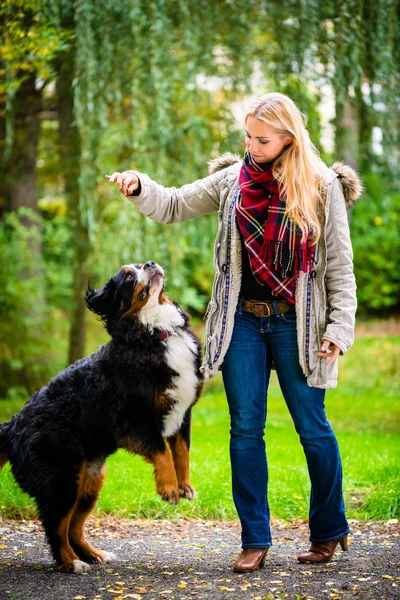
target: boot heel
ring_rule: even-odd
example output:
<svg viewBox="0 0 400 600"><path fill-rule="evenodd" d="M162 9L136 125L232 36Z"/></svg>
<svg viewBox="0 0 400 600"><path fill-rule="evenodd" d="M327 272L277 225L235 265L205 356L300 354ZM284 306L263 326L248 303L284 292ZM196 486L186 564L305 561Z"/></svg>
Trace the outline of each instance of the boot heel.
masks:
<svg viewBox="0 0 400 600"><path fill-rule="evenodd" d="M268 549L266 549L266 551L260 562L260 567L263 567L266 560L267 555L268 551Z"/></svg>
<svg viewBox="0 0 400 600"><path fill-rule="evenodd" d="M339 540L340 545L343 551L347 551L348 549L348 537L346 534L346 536Z"/></svg>

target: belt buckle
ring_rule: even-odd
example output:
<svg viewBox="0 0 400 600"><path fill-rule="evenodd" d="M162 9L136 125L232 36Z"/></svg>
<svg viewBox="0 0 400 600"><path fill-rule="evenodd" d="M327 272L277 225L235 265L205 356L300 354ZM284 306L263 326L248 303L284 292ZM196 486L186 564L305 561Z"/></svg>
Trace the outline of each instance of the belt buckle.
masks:
<svg viewBox="0 0 400 600"><path fill-rule="evenodd" d="M269 304L265 302L257 302L255 303L254 304L254 311L256 315L256 316L263 317L267 317L271 316L272 312ZM257 310L257 306L266 306L268 309L268 313L267 315L261 314L259 314Z"/></svg>

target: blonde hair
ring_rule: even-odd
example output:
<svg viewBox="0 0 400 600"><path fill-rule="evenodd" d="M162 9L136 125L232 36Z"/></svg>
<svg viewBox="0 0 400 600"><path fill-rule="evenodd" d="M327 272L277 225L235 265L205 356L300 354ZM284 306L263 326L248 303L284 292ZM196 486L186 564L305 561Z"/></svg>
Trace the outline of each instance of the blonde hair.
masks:
<svg viewBox="0 0 400 600"><path fill-rule="evenodd" d="M310 140L309 135L305 127L302 114L294 102L288 97L279 93L269 93L260 97L250 108L245 117L245 123L249 116L262 120L275 130L282 137L288 137L290 142L274 162L273 167L273 174L281 186L281 193L286 196L287 214L298 226L302 233L302 241L308 238L312 240L311 244L316 244L321 234L321 226L318 216L321 199L319 188L326 167L319 157L317 150Z"/></svg>

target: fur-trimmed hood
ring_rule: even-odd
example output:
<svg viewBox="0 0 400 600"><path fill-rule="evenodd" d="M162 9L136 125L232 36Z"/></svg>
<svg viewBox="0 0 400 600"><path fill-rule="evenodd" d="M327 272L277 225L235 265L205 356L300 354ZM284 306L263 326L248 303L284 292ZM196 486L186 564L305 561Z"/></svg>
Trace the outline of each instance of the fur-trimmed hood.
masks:
<svg viewBox="0 0 400 600"><path fill-rule="evenodd" d="M342 185L347 208L353 206L360 198L363 190L363 186L360 178L357 172L352 168L342 162L335 162L331 168L337 175ZM230 166L241 161L242 159L239 155L227 152L208 162L208 174L211 174Z"/></svg>

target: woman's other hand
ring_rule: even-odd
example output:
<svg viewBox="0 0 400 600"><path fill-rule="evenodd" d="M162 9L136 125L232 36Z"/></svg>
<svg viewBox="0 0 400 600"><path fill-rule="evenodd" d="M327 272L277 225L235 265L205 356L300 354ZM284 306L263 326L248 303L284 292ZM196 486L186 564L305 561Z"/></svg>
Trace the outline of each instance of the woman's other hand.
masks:
<svg viewBox="0 0 400 600"><path fill-rule="evenodd" d="M140 185L140 181L138 177L134 173L125 171L121 173L115 171L111 176L105 175L105 178L110 182L117 182L117 186L121 193L125 196L131 195L134 191L138 189Z"/></svg>
<svg viewBox="0 0 400 600"><path fill-rule="evenodd" d="M318 356L322 358L327 358L327 366L333 363L338 357L340 353L340 348L328 340L324 339L323 338L323 342L321 346L320 352L318 352Z"/></svg>

